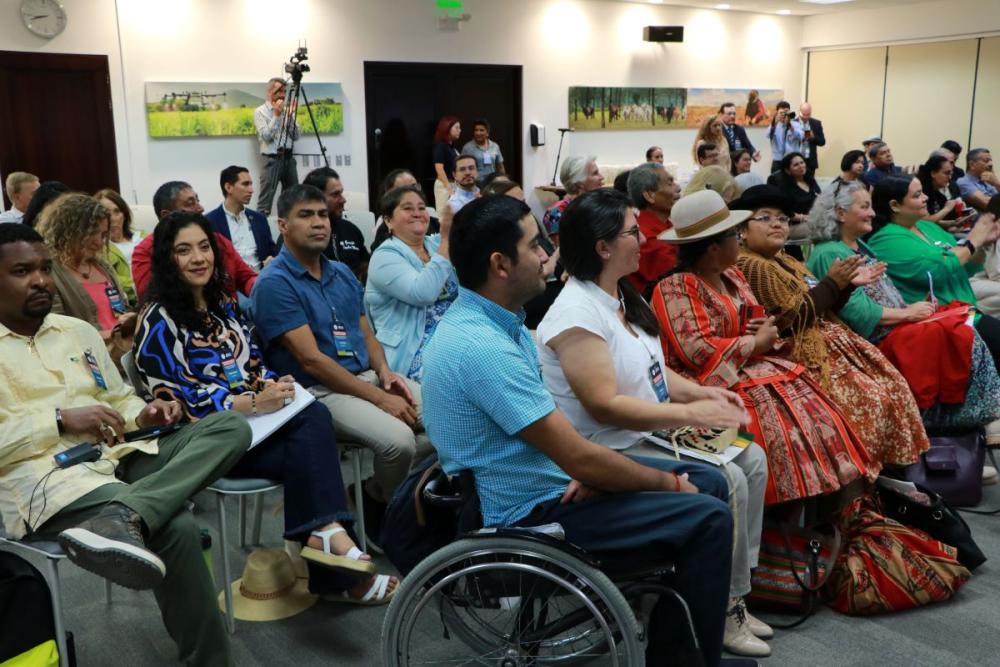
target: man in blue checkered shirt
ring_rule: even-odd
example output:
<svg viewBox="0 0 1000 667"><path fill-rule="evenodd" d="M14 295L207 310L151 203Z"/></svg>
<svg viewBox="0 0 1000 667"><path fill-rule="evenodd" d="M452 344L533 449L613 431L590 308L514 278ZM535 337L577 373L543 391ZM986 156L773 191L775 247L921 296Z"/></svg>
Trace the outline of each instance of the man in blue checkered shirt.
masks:
<svg viewBox="0 0 1000 667"><path fill-rule="evenodd" d="M700 646L700 656L683 635L683 623L671 622L669 602L657 602L650 619L647 664L720 664L730 567L733 529L725 479L711 466L630 458L582 438L556 407L542 383L534 340L523 324L523 304L545 290L544 260L536 222L526 204L506 196L486 196L465 206L456 217L450 235L451 257L461 285L459 297L443 317L424 353L424 422L446 472L473 471L485 526L562 524L567 540L593 552L662 550L663 557L674 561L678 575L670 582L689 604Z"/></svg>

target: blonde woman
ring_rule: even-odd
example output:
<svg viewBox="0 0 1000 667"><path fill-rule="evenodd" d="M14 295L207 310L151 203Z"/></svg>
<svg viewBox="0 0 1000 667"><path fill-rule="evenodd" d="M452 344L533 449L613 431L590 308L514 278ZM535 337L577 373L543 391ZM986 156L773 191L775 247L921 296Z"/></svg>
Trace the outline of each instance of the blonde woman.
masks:
<svg viewBox="0 0 1000 667"><path fill-rule="evenodd" d="M717 165L704 167L694 174L692 178L682 192L682 196L686 196L698 191L708 189L719 193L727 204L738 196L741 190L735 179L727 169Z"/></svg>
<svg viewBox="0 0 1000 667"><path fill-rule="evenodd" d="M727 147L728 143L723 130L723 121L719 115L709 115L703 121L696 136L692 151L692 157L695 164L699 164L698 155L698 148L704 144L713 144L720 148L718 164L728 172L731 167L731 159L728 150L720 150Z"/></svg>

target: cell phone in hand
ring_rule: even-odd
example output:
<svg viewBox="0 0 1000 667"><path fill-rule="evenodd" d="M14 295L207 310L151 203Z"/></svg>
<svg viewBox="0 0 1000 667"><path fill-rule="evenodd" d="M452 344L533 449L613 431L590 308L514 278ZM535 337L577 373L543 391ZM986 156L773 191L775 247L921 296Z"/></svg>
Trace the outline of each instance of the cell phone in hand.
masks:
<svg viewBox="0 0 1000 667"><path fill-rule="evenodd" d="M170 434L180 429L185 424L177 423L163 425L139 429L124 434L124 442L131 442L152 439L162 437Z"/></svg>
<svg viewBox="0 0 1000 667"><path fill-rule="evenodd" d="M764 306L757 304L749 304L745 303L740 305L739 314L741 334L745 336L750 321L767 317L767 313Z"/></svg>

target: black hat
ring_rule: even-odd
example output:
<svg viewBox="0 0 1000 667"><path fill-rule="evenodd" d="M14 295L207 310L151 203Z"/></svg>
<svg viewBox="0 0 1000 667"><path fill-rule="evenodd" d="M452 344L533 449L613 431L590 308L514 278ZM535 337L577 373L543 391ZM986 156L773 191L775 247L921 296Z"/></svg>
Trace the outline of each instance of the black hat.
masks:
<svg viewBox="0 0 1000 667"><path fill-rule="evenodd" d="M728 204L729 210L747 210L754 211L761 208L769 207L778 209L790 216L794 214L791 200L777 187L765 184L751 187L745 190L739 197Z"/></svg>

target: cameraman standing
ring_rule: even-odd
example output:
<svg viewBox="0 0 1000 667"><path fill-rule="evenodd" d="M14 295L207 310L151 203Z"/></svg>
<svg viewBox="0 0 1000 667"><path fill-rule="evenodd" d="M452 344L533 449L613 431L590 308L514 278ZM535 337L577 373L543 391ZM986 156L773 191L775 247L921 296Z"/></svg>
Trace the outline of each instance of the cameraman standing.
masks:
<svg viewBox="0 0 1000 667"><path fill-rule="evenodd" d="M268 80L266 101L254 111L254 122L260 146L262 161L260 176L260 190L257 210L266 216L270 214L278 183L282 185L282 191L298 183L297 166L292 153L293 142L300 137L301 128L295 119L297 100L292 99L287 109L285 107L286 85L283 79L275 77Z"/></svg>

